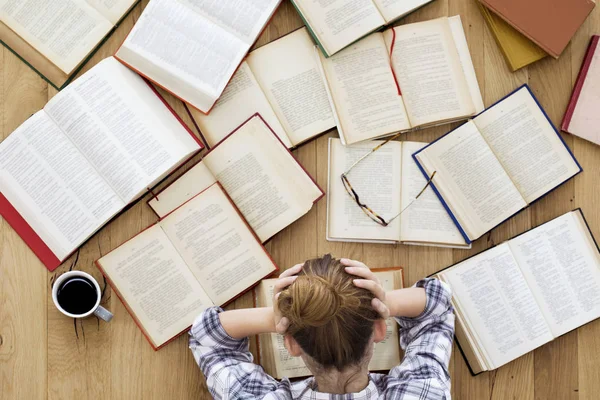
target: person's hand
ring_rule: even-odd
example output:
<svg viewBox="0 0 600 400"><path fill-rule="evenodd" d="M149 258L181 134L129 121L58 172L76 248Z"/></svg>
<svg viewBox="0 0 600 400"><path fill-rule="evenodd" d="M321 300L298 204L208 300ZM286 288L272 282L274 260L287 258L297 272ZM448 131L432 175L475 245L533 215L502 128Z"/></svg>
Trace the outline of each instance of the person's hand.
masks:
<svg viewBox="0 0 600 400"><path fill-rule="evenodd" d="M371 270L363 263L358 261L346 259L341 259L340 261L345 267L346 272L359 278L352 280L355 286L369 290L375 296L371 303L373 308L385 319L390 316L390 309L386 301L386 293L380 282Z"/></svg>
<svg viewBox="0 0 600 400"><path fill-rule="evenodd" d="M287 317L282 317L278 307L278 298L281 292L294 282L298 276L297 275L302 269L303 264L298 264L291 268L290 268L282 273L274 286L273 305L273 310L275 327L277 334L285 334L289 326L289 321Z"/></svg>

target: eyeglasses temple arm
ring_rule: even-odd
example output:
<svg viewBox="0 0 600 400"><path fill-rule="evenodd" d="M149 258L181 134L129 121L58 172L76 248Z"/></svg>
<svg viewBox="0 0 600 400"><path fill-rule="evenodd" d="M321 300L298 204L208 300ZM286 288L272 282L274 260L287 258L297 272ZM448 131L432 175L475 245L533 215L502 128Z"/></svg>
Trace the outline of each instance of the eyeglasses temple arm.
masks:
<svg viewBox="0 0 600 400"><path fill-rule="evenodd" d="M361 157L350 166L342 175L346 175L358 164L367 157L379 149L386 144L395 139L399 137L402 133L399 133L389 138L375 147L370 151Z"/></svg>

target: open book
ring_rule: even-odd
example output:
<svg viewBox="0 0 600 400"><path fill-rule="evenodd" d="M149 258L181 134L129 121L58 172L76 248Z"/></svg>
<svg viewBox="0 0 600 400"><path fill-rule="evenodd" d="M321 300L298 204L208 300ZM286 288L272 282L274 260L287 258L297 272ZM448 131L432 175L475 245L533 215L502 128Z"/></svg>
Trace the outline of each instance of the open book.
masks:
<svg viewBox="0 0 600 400"><path fill-rule="evenodd" d="M207 114L220 95L247 53L280 4L281 0L245 1L230 0L210 1L184 0L151 0L121 47L117 52L115 57L128 66L199 110Z"/></svg>
<svg viewBox="0 0 600 400"><path fill-rule="evenodd" d="M113 0L109 1L95 0L24 0L20 1L0 0L0 40L55 87L62 88L76 71L113 30L139 0Z"/></svg>
<svg viewBox="0 0 600 400"><path fill-rule="evenodd" d="M580 210L575 210L440 272L435 276L453 288L453 303L457 317L456 338L473 374L495 369L523 355L564 334L600 317L600 252Z"/></svg>
<svg viewBox="0 0 600 400"><path fill-rule="evenodd" d="M150 200L149 204L159 217L163 217L182 204L214 183L219 182L263 243L312 209L314 203L324 196L323 192L259 115L255 115L228 136L204 156L203 160Z"/></svg>
<svg viewBox="0 0 600 400"><path fill-rule="evenodd" d="M43 109L28 119L0 144L0 213L50 270L54 269L85 241L127 205L139 197L203 147L148 83L111 57L101 62L51 99Z"/></svg>
<svg viewBox="0 0 600 400"><path fill-rule="evenodd" d="M322 67L341 139L346 144L382 137L401 131L406 131L463 120L484 110L484 106L460 17L456 16L399 26L385 31L372 34L332 57L326 58L317 51Z"/></svg>
<svg viewBox="0 0 600 400"><path fill-rule="evenodd" d="M326 56L330 56L372 32L403 17L433 0L336 0L324 1L302 0L292 0L292 3L296 8L305 22L322 51Z"/></svg>
<svg viewBox="0 0 600 400"><path fill-rule="evenodd" d="M469 247L433 190L429 188L415 201L416 197L427 183L411 155L424 147L427 143L391 141L370 155L353 168L347 177L360 197L361 201L387 220L397 215L403 210L403 214L385 227L376 223L367 216L347 193L341 180L341 175L360 158L371 151L380 142L374 141L345 146L336 138L329 138L329 168L327 206L327 240L335 241L382 243L397 243L453 247Z"/></svg>
<svg viewBox="0 0 600 400"><path fill-rule="evenodd" d="M285 377L290 378L306 377L312 375L300 357L291 357L285 347L282 335L273 333L258 335L259 353L259 362L268 374L278 379ZM398 326L394 319L390 318L386 320L387 328L387 334L385 340L375 345L372 359L369 365L369 371L387 371L400 364L400 356ZM373 270L386 291L403 288L403 268L390 268ZM275 281L278 279L268 279L262 281L255 289L255 301L257 307L271 307Z"/></svg>
<svg viewBox="0 0 600 400"><path fill-rule="evenodd" d="M468 244L480 237L533 202L582 171L577 161L527 86L524 85L476 117L427 146L413 155L423 173L428 177L436 172L433 182L433 187L453 218Z"/></svg>
<svg viewBox="0 0 600 400"><path fill-rule="evenodd" d="M161 220L95 262L156 350L191 326L193 321L205 308L216 305L223 306L278 269L233 203L217 182Z"/></svg>
<svg viewBox="0 0 600 400"><path fill-rule="evenodd" d="M326 90L321 78L318 64L314 54L314 44L305 27L301 28L273 42L252 51L241 65L208 115L193 111L193 117L197 122L208 145L212 147L220 141L236 127L253 115L259 113L288 148L294 147L336 126L334 121Z"/></svg>

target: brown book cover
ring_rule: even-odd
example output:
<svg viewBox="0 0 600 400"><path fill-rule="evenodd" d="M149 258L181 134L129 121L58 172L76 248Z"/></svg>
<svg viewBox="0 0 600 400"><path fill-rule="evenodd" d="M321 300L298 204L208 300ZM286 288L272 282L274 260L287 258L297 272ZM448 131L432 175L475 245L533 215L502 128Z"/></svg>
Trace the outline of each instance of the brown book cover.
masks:
<svg viewBox="0 0 600 400"><path fill-rule="evenodd" d="M539 46L554 58L558 58L564 50L573 36L594 8L596 4L595 0L478 0Z"/></svg>

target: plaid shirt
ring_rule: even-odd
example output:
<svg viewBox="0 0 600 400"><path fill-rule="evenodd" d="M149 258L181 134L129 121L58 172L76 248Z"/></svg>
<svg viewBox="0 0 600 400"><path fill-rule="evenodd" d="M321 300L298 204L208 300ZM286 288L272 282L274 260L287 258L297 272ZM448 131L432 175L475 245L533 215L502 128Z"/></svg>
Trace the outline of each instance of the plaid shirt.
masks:
<svg viewBox="0 0 600 400"><path fill-rule="evenodd" d="M400 327L400 345L406 351L402 363L391 370L387 375L371 373L368 386L359 393L340 395L317 392L314 377L292 383L288 378L278 381L264 372L262 367L253 363L253 356L249 351L248 338L237 340L230 337L221 325L218 314L223 310L215 306L206 310L196 319L190 333L190 347L198 364L206 378L209 390L215 399L260 399L279 400L298 399L315 400L319 399L360 400L374 399L417 400L450 399L450 379L448 368L452 347L454 328L454 318L453 309L450 303L451 294L447 285L435 279L423 279L415 285L426 289L427 303L423 314L415 318L395 318Z"/></svg>

